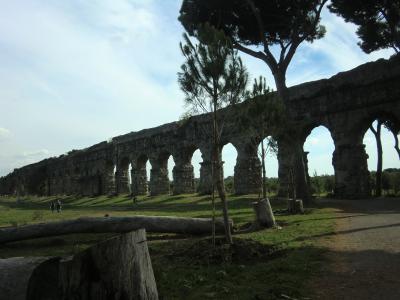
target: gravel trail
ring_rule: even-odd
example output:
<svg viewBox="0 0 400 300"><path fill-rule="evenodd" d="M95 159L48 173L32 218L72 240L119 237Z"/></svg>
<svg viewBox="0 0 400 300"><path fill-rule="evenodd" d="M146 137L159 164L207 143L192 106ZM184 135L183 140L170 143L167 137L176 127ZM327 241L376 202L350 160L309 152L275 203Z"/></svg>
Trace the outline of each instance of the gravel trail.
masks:
<svg viewBox="0 0 400 300"><path fill-rule="evenodd" d="M400 300L400 199L374 199L350 201L338 200L322 200L323 204L337 209L335 234L329 238L321 240L322 245L329 248L327 255L330 263L324 266L323 274L313 282L312 287L314 291L313 299L347 299L356 300L361 299L370 300L374 299L385 300Z"/></svg>

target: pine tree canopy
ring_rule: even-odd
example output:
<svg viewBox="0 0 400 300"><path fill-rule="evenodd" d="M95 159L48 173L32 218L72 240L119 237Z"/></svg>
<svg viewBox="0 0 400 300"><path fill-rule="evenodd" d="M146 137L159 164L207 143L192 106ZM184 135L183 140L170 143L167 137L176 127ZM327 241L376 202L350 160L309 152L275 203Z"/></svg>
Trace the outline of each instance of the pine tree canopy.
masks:
<svg viewBox="0 0 400 300"><path fill-rule="evenodd" d="M397 54L400 50L400 0L332 0L332 2L329 6L329 9L333 12L343 17L346 22L351 22L358 26L357 34L362 41L358 44L364 52L369 53L380 49L389 48L393 48Z"/></svg>

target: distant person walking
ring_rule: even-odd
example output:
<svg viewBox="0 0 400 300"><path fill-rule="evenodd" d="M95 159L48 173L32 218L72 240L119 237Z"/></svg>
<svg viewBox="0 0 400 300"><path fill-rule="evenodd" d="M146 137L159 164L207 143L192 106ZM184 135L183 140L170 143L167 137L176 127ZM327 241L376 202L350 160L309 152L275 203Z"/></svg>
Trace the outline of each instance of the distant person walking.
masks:
<svg viewBox="0 0 400 300"><path fill-rule="evenodd" d="M55 202L53 201L51 201L50 206L51 212L54 213L55 207Z"/></svg>
<svg viewBox="0 0 400 300"><path fill-rule="evenodd" d="M62 208L61 201L58 199L56 203L56 208L58 213L60 213Z"/></svg>

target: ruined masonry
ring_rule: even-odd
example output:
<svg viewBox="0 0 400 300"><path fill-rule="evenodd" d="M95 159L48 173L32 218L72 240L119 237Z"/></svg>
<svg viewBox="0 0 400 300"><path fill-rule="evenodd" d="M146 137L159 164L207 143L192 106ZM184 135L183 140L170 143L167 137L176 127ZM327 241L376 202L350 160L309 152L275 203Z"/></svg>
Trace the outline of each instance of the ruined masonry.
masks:
<svg viewBox="0 0 400 300"><path fill-rule="evenodd" d="M7 176L0 178L0 194L26 194L49 195L64 194L93 195L126 193L131 192L136 195L146 194L155 195L169 193L178 194L195 192L193 168L191 161L194 150L200 149L203 160L201 164L199 188L199 193L209 193L211 188L211 141L204 133L212 127L210 115L200 115L181 122L176 122L116 137L109 142L102 142L86 149L70 151L67 155L47 159L15 170ZM335 145L332 161L335 172L335 196L343 198L361 198L370 196L369 174L363 137L372 121L378 118L390 119L400 126L400 56L362 65L350 71L337 74L331 78L303 84L289 88L291 114L301 132L296 141L283 141L278 138L279 150L278 158L281 190L285 189L289 154L295 142L304 143L313 128L323 125L329 130ZM228 121L222 139L224 144L232 142L238 153L234 177L234 189L237 194L259 193L261 172L257 150L248 131L240 127L232 116L231 107L223 111ZM173 190L170 191L167 162L171 154L175 163L173 171ZM146 173L146 163L149 159L152 167L150 179ZM276 134L272 129L264 128L265 136L272 136ZM240 104L244 110L252 105L252 100ZM131 171L132 185L128 184L129 163L132 167Z"/></svg>

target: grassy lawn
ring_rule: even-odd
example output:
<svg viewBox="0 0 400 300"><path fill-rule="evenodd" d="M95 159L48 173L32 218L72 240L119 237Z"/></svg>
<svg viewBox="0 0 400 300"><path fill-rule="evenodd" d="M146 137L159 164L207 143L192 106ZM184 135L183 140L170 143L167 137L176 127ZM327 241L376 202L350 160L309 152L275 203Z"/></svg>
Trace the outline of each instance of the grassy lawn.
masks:
<svg viewBox="0 0 400 300"><path fill-rule="evenodd" d="M311 277L317 275L324 260L323 256L324 248L319 245L318 236L329 236L333 230L333 209L314 206L313 208L308 208L305 215L290 216L286 215L276 216L281 229L267 229L249 233L235 234L235 247L229 248L222 246L213 251L208 237L193 237L173 235L159 235L149 234L149 247L160 296L162 299L283 299L281 294L300 299L308 295L307 284ZM39 198L27 197L17 203L15 198L0 197L0 226L20 226L26 224L75 218L83 216L103 216L107 214L111 216L148 215L161 215L203 217L211 217L210 200L208 196L182 195L178 196L140 197L135 206L127 196L88 198L62 197L63 207L62 213L51 213L49 203L54 197ZM59 256L76 253L103 239L112 236L111 234L82 234L39 239L0 245L0 258L16 256L40 256L44 255ZM234 220L236 228L242 227L253 220L252 203L256 196L229 196L230 217ZM271 203L274 210L287 207L285 201L272 199Z"/></svg>

